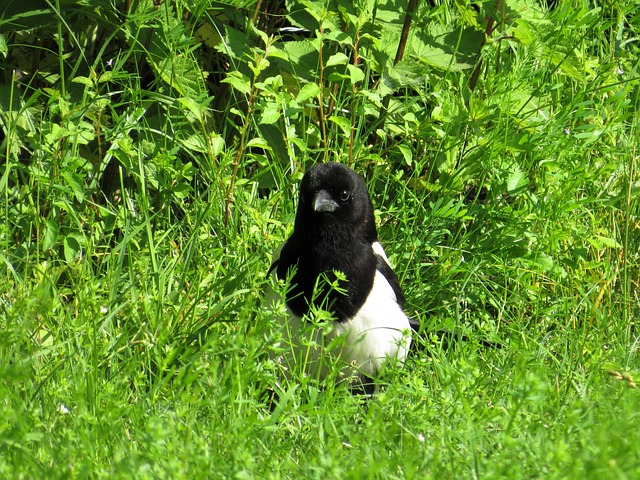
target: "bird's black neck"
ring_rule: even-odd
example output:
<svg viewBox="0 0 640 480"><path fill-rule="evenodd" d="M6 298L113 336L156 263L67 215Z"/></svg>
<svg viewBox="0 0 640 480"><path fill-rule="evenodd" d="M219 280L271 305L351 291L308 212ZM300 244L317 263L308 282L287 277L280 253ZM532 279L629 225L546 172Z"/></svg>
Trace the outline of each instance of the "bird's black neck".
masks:
<svg viewBox="0 0 640 480"><path fill-rule="evenodd" d="M337 321L343 321L354 316L364 303L373 284L376 268L376 262L371 245L366 239L367 235L349 225L344 225L330 218L317 221L312 225L304 225L290 238L281 255L278 267L278 277L286 278L288 271L297 265L291 284L291 289L287 297L287 305L297 315L303 316L309 312L311 305L330 311ZM338 280L337 271L344 273L345 280Z"/></svg>

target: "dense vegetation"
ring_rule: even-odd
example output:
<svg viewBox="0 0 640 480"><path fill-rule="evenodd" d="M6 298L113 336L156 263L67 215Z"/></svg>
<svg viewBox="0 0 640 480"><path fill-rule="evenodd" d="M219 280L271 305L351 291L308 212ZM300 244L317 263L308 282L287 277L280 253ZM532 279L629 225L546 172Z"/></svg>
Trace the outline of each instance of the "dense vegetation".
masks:
<svg viewBox="0 0 640 480"><path fill-rule="evenodd" d="M640 395L633 380L640 374L638 318L640 314L640 209L639 148L640 3L636 0L346 1L293 0L277 2L11 0L0 5L0 243L0 476L15 478L493 478L636 478L640 473ZM347 163L365 177L375 205L381 239L406 291L408 313L424 323L421 346L402 370L389 372L378 395L366 402L343 386L299 376L285 382L266 352L278 350L277 313L262 306L271 254L291 231L298 182L307 166L325 159Z"/></svg>

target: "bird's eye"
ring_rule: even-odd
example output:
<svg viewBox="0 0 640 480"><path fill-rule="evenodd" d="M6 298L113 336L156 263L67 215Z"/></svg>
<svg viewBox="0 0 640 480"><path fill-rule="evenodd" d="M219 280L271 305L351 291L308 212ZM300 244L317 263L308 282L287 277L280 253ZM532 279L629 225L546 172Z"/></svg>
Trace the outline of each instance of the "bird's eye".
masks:
<svg viewBox="0 0 640 480"><path fill-rule="evenodd" d="M350 199L350 193L348 190L344 190L340 192L339 197L340 201L345 202Z"/></svg>

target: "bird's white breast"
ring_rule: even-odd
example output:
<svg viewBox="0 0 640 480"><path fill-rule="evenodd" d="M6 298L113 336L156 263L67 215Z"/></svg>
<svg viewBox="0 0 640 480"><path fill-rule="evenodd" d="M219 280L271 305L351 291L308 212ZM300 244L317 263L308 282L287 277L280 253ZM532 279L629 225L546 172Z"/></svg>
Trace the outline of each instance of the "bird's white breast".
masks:
<svg viewBox="0 0 640 480"><path fill-rule="evenodd" d="M410 327L409 320L396 301L396 297L391 286L380 272L376 272L372 289L363 306L352 319L335 325L330 335L337 337L344 336L345 340L340 356L345 363L355 366L358 371L370 376L379 371L383 363L388 359L394 359L403 363L406 358L410 342Z"/></svg>

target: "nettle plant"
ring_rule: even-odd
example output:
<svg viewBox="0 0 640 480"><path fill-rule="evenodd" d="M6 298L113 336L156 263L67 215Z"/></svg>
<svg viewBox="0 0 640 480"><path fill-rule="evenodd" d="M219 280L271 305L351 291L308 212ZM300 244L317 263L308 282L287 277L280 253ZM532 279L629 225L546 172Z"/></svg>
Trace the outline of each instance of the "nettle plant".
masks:
<svg viewBox="0 0 640 480"><path fill-rule="evenodd" d="M254 200L275 187L293 203L294 193L287 188L314 161L337 160L354 165L369 178L380 210L391 213L400 206L416 215L399 217L405 232L426 231L410 258L438 257L438 264L454 266L495 255L497 267L483 266L489 279L501 278L503 261L561 280L573 266L621 245L608 225L589 226L587 207L620 208L628 198L616 193L630 168L615 152L633 141L625 123L609 121L622 110L631 122L634 107L628 103L637 55L628 19L635 13L630 5L599 7L583 1L578 6L522 0L426 2L336 0L273 2L127 2L118 6L103 4L88 7L71 2L58 10L52 3L34 13L14 1L0 22L2 150L6 157L5 238L13 238L11 262L34 255L70 263L98 244L106 246L132 225L151 236L170 230L179 219L194 220L193 208L201 202L221 248L234 242L225 236L243 232L247 218L256 224L255 243L264 239L269 217ZM456 245L439 252L429 245Z"/></svg>
<svg viewBox="0 0 640 480"><path fill-rule="evenodd" d="M229 69L222 82L232 85L238 99L231 112L244 119L239 147L245 148L246 123L251 123L251 133L263 141L271 159L289 164L301 157L322 158L353 162L363 158L391 157L389 163L410 166L423 163L427 148L432 150L442 136L441 119L449 113L450 107L442 107L442 83L450 87L451 95L446 99L464 105L462 97L454 92L462 89L460 72L472 70L482 43L483 31L478 23L475 28L460 22L444 26L438 18L438 9L423 5L416 11L402 2L288 2L281 16L266 12L262 21L254 25L244 16L236 25L213 17L196 32L217 32L206 37L205 43L228 57ZM467 6L475 19L484 14ZM252 28L243 28L248 22Z"/></svg>
<svg viewBox="0 0 640 480"><path fill-rule="evenodd" d="M52 6L37 12L10 11L0 28L7 72L22 69L22 79L4 78L4 82L17 98L3 103L8 154L13 160L24 154L38 156L39 142L33 140L39 128L38 110L47 105L43 118L85 161L81 169L66 168L75 185L111 199L122 187L155 194L155 211L181 210L193 189L202 191L201 178L219 196L225 224L229 223L240 177L259 181L261 187L270 188L279 176L271 171L274 164L289 170L297 161L328 159L392 166L406 172L415 186L427 192L444 189L460 195L497 183L511 191L524 185L528 164L516 157L535 141L530 134L546 135L542 120L557 101L552 90L541 88L549 79L535 71L534 62L557 62L556 72L582 81L581 65L594 65L588 54L553 46L566 19L556 26L543 19L536 1L461 2L437 5L384 1L285 2L266 5L259 3L174 2L125 4L120 11L106 5L58 9ZM531 85L512 85L508 78L511 62L522 54L532 56ZM515 132L503 139L485 133L491 125L503 122ZM591 12L577 10L579 34L587 35ZM507 149L506 159L483 161L496 144ZM43 50L52 58L34 70L28 65ZM490 72L505 72L504 81L483 81Z"/></svg>

